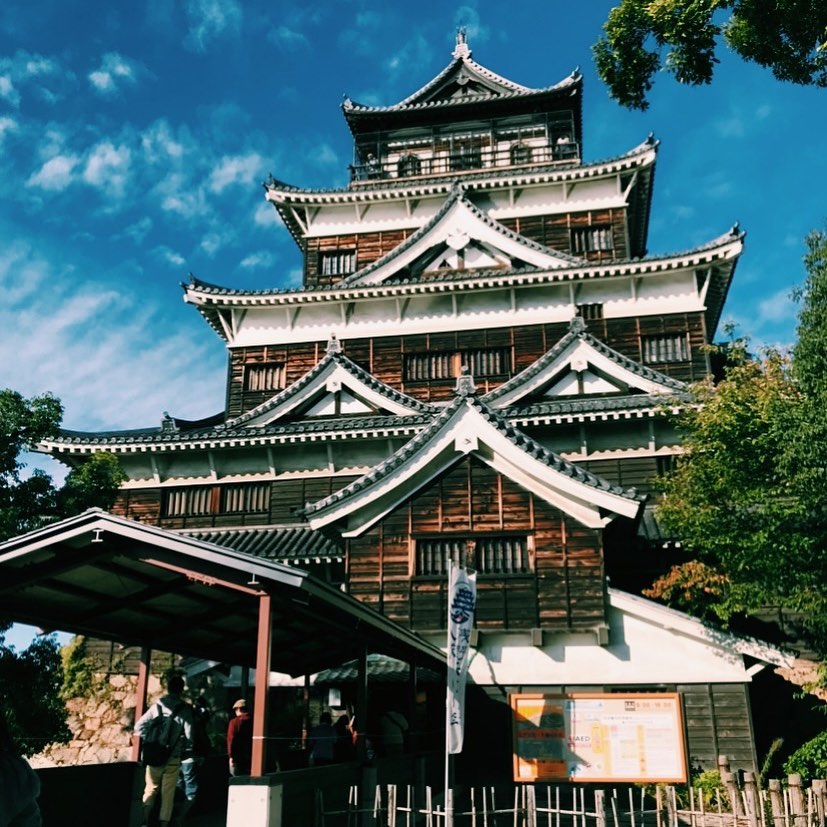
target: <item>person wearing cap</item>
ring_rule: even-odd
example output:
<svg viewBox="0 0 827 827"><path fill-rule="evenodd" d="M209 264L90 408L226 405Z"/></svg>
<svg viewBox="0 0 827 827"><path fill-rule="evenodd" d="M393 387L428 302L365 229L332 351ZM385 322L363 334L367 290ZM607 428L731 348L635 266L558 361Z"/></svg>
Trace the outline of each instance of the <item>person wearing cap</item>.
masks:
<svg viewBox="0 0 827 827"><path fill-rule="evenodd" d="M229 723L227 733L227 744L229 759L229 772L233 776L249 775L251 770L252 744L252 719L247 710L246 700L240 699L233 704L234 716Z"/></svg>

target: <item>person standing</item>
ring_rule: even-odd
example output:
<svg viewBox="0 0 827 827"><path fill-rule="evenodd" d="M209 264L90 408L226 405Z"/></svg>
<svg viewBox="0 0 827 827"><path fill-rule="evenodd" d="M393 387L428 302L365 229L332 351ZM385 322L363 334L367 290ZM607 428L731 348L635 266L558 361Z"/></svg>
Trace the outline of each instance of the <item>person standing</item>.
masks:
<svg viewBox="0 0 827 827"><path fill-rule="evenodd" d="M338 735L337 730L333 727L331 714L325 710L320 716L319 723L310 729L308 744L310 750L309 759L310 765L315 766L328 765L334 763L335 756L334 752Z"/></svg>
<svg viewBox="0 0 827 827"><path fill-rule="evenodd" d="M167 762L161 766L146 766L143 800L143 824L147 823L156 797L160 791L160 806L159 821L160 827L168 827L171 818L174 802L176 786L181 768L182 758L190 756L192 748L192 717L191 706L183 700L184 680L180 675L173 675L168 679L167 692L142 715L135 726L135 733L141 738L151 720L162 715L170 717L169 725L171 750Z"/></svg>
<svg viewBox="0 0 827 827"><path fill-rule="evenodd" d="M42 818L37 799L40 793L40 780L27 762L19 753L7 725L3 709L0 706L0 827L42 827Z"/></svg>
<svg viewBox="0 0 827 827"><path fill-rule="evenodd" d="M181 770L177 784L178 790L184 795L184 800L174 808L172 821L176 826L183 824L184 817L193 805L198 791L201 769L211 751L211 746L208 730L208 724L212 713L205 697L201 695L192 704L192 749L190 754L182 759Z"/></svg>
<svg viewBox="0 0 827 827"><path fill-rule="evenodd" d="M247 708L245 699L239 699L233 704L234 716L229 722L227 733L227 745L229 760L230 775L235 776L249 775L251 770L252 748L252 720Z"/></svg>

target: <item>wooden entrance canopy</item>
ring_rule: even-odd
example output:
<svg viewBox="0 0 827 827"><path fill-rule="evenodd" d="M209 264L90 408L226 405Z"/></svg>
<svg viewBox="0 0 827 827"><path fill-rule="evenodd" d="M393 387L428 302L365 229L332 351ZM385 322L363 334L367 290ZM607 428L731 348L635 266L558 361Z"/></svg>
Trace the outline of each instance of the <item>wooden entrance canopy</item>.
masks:
<svg viewBox="0 0 827 827"><path fill-rule="evenodd" d="M93 509L0 544L0 613L10 620L177 654L255 668L257 677L275 671L296 675L308 674L377 652L444 672L446 658L441 650L353 598L298 569ZM262 744L266 719L267 681L256 680L256 728ZM254 755L254 773L260 774L264 758Z"/></svg>

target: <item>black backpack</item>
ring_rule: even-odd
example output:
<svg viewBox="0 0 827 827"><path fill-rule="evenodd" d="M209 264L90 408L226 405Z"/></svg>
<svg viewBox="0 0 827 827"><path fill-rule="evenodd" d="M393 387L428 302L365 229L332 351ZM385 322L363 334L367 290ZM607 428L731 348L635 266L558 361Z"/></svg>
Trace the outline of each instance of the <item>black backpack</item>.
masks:
<svg viewBox="0 0 827 827"><path fill-rule="evenodd" d="M182 724L174 718L180 705L176 706L169 715L165 715L162 706L156 703L157 715L149 719L143 728L141 752L141 759L144 764L151 767L160 767L166 765L182 733Z"/></svg>

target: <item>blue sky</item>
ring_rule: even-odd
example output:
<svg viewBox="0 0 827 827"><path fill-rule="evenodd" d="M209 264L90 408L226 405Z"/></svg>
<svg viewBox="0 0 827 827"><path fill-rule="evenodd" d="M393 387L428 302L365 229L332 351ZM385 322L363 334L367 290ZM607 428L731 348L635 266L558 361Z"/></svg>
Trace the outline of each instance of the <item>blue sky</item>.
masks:
<svg viewBox="0 0 827 827"><path fill-rule="evenodd" d="M803 238L809 229L825 226L827 91L778 84L768 72L724 53L712 87L684 88L665 76L657 80L647 113L629 113L612 102L593 71L590 51L612 2L557 0L452 3L424 0L414 5L375 0L331 0L302 4L253 0L153 0L133 3L6 0L0 9L0 384L30 396L50 389L64 401L66 427L93 430L158 424L164 411L189 419L209 415L223 408L226 355L221 343L193 308L184 305L179 284L191 272L208 281L236 288L296 286L301 266L298 249L263 197L261 182L269 175L303 187L345 185L352 144L339 108L344 93L363 103L393 104L426 83L449 62L457 26L465 25L475 60L520 84L539 87L555 83L579 65L585 77L585 159L597 160L621 154L652 133L661 140L649 248L653 254L687 249L721 234L739 220L748 240L724 314L756 342L788 344L794 339L795 311L788 291L802 280Z"/></svg>
<svg viewBox="0 0 827 827"><path fill-rule="evenodd" d="M360 102L392 104L421 86L449 62L457 25L465 24L475 60L517 82L532 86L551 85L579 65L585 76L585 158L595 160L621 154L653 132L661 141L649 249L653 254L681 250L711 239L739 221L749 235L724 314L757 342L789 343L794 337L794 307L786 296L802 278L803 236L825 222L827 91L779 84L765 71L724 54L712 87L684 88L665 76L658 79L647 113L629 113L612 102L593 71L590 49L612 2L445 3L428 0L415 5L364 0L304 4L231 0L152 0L130 3L6 0L0 12L0 382L29 395L51 389L66 403L65 426L89 430L151 425L165 412L193 419L223 408L225 356L221 343L193 309L182 302L180 284L190 271L207 281L234 287L260 288L296 285L300 268L299 250L264 199L260 183L270 174L303 187L344 185L352 144L339 108L344 93Z"/></svg>

